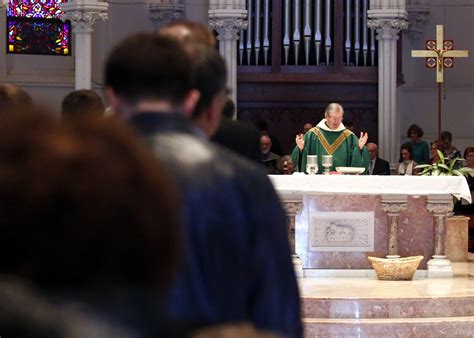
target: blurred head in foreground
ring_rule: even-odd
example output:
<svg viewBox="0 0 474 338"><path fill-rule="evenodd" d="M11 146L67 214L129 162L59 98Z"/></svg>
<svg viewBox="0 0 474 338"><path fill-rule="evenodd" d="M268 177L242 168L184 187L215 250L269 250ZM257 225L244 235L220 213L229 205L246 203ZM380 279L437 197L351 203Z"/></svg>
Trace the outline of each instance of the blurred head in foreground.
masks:
<svg viewBox="0 0 474 338"><path fill-rule="evenodd" d="M18 111L22 111L31 109L33 103L31 96L23 89L17 86L6 83L0 85L0 113L10 113Z"/></svg>
<svg viewBox="0 0 474 338"><path fill-rule="evenodd" d="M63 118L67 119L76 118L91 114L91 115L104 116L106 108L101 97L97 93L92 90L77 90L70 93L64 98L62 102L61 113Z"/></svg>
<svg viewBox="0 0 474 338"><path fill-rule="evenodd" d="M172 277L176 260L178 235L176 195L174 188L164 170L126 127L101 118L90 118L62 124L41 113L9 115L0 121L0 235L0 256L7 258L0 261L0 273L16 276L31 281L41 289L52 290L78 290L96 286L115 287L130 287L151 290L159 293Z"/></svg>

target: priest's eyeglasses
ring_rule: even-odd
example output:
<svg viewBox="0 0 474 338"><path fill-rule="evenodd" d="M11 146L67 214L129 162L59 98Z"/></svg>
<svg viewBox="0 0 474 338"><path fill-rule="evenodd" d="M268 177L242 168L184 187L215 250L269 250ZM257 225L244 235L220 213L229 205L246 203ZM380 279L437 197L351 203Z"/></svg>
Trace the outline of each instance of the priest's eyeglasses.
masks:
<svg viewBox="0 0 474 338"><path fill-rule="evenodd" d="M328 120L337 121L341 121L343 120L343 116L327 116L326 119Z"/></svg>

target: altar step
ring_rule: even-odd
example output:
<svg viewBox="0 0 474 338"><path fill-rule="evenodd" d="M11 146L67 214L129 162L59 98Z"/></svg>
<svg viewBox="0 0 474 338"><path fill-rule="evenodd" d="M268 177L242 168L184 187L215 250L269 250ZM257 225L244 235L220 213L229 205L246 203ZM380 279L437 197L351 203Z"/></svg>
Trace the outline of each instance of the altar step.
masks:
<svg viewBox="0 0 474 338"><path fill-rule="evenodd" d="M387 299L329 299L307 298L302 299L303 317L303 322L306 338L315 337L395 337L414 336L435 337L451 335L456 336L470 337L474 336L474 296L469 297L458 297Z"/></svg>
<svg viewBox="0 0 474 338"><path fill-rule="evenodd" d="M463 316L474 317L474 294L470 296L460 297L413 298L384 298L342 299L334 298L330 299L318 298L306 298L302 299L302 311L303 317L310 318L353 319L373 319L396 318L430 318L453 317Z"/></svg>
<svg viewBox="0 0 474 338"><path fill-rule="evenodd" d="M454 337L473 337L474 333L474 316L467 316L465 317L449 317L427 318L389 318L367 319L339 319L303 318L303 322L306 338L315 337L445 337L449 336Z"/></svg>
<svg viewBox="0 0 474 338"><path fill-rule="evenodd" d="M412 281L379 281L374 278L301 278L300 283L303 324L306 338L319 337L436 337L450 336L474 337L474 279L471 274L474 263L458 264L454 278L417 278Z"/></svg>

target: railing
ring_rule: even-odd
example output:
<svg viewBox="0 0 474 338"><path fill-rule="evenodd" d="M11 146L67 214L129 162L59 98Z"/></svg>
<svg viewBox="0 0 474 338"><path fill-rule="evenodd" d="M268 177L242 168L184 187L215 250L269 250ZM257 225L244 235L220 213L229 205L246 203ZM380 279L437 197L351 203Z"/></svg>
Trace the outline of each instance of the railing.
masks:
<svg viewBox="0 0 474 338"><path fill-rule="evenodd" d="M326 67L337 66L341 62L343 66L360 67L372 67L376 65L376 43L374 31L367 27L367 13L369 0L247 0L248 20L248 29L240 33L241 37L238 48L238 58L240 66L268 66L277 64L281 66L319 66Z"/></svg>

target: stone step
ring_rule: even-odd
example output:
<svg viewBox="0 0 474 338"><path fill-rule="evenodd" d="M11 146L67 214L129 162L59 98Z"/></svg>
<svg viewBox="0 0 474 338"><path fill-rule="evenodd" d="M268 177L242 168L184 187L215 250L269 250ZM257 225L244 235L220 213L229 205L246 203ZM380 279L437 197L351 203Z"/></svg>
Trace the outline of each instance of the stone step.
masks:
<svg viewBox="0 0 474 338"><path fill-rule="evenodd" d="M442 297L394 298L306 298L302 298L302 316L308 318L335 319L339 318L356 319L415 318L474 316L474 295L470 296L450 297Z"/></svg>
<svg viewBox="0 0 474 338"><path fill-rule="evenodd" d="M310 318L303 318L304 331L306 338L319 337L443 337L447 336L456 337L472 337L474 334L474 316L468 316L464 317L424 318L395 318L361 319L332 319Z"/></svg>

